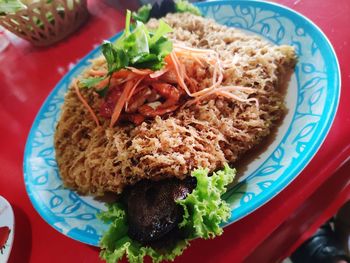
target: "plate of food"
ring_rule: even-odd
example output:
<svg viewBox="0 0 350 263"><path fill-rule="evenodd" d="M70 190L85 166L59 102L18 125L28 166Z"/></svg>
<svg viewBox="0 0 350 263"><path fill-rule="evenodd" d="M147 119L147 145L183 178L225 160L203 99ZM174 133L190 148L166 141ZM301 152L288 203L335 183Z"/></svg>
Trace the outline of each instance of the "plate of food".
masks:
<svg viewBox="0 0 350 263"><path fill-rule="evenodd" d="M0 197L0 262L7 262L10 255L13 243L14 237L14 216L13 211L11 206L6 199L1 196Z"/></svg>
<svg viewBox="0 0 350 263"><path fill-rule="evenodd" d="M147 5L134 12L127 11L125 30L89 53L57 84L42 106L34 122L28 137L24 157L24 175L27 192L36 210L56 230L78 241L101 247L101 258L113 263L126 255L130 262L140 262L146 254L156 261L173 259L183 251L194 238L212 238L223 233L224 227L244 217L270 200L298 176L318 150L331 126L337 109L340 91L340 70L334 50L323 32L308 19L292 10L276 4L257 1L224 1L202 2L194 6L184 1L165 1L161 4Z"/></svg>

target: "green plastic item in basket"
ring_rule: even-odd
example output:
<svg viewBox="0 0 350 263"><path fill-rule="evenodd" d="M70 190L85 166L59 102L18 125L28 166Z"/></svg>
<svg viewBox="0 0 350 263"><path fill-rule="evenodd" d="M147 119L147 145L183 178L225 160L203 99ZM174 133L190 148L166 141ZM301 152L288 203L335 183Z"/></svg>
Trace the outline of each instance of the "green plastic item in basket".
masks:
<svg viewBox="0 0 350 263"><path fill-rule="evenodd" d="M85 22L89 15L87 7L87 0L21 0L0 0L0 25L20 37L31 42L34 46L47 46L55 43L66 37L77 29Z"/></svg>

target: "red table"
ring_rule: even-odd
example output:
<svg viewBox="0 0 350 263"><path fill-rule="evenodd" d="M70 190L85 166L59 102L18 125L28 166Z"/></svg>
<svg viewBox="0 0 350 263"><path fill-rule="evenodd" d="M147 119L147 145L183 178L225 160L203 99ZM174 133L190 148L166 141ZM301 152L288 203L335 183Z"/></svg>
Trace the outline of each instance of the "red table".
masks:
<svg viewBox="0 0 350 263"><path fill-rule="evenodd" d="M333 44L338 55L342 72L342 91L340 105L333 126L322 147L302 174L273 200L245 218L226 228L223 236L210 241L196 240L177 262L275 262L286 256L317 229L320 224L333 214L345 201L350 199L350 162L346 162L350 155L350 112L348 105L350 94L350 45L350 0L322 0L282 0L278 3L286 5L305 15L315 22L326 34ZM59 233L44 222L32 206L27 196L23 182L22 165L25 141L33 120L40 106L52 88L69 69L70 65L75 62L103 40L113 35L121 29L124 23L123 12L109 7L102 2L97 0L88 2L92 17L86 25L73 36L59 44L49 48L37 49L24 42L15 43L0 55L0 193L13 205L16 221L15 239L10 262L98 262L98 250L70 239Z"/></svg>

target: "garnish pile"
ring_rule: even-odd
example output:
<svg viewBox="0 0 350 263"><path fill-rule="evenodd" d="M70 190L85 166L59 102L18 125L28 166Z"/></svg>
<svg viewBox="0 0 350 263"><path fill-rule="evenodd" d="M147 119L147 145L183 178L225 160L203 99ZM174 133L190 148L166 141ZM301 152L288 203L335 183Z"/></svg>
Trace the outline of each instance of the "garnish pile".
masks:
<svg viewBox="0 0 350 263"><path fill-rule="evenodd" d="M75 82L75 89L79 98L88 110L99 127L100 123L97 115L80 93L79 88L93 88L103 98L99 111L99 115L110 120L110 127L114 126L118 121L130 122L139 125L146 119L150 119L172 113L182 107L186 107L214 96L220 96L243 102L259 104L255 98L247 98L255 90L249 87L231 86L223 86L222 83L224 78L223 69L232 65L224 65L221 61L217 52L212 50L188 47L179 42L172 42L165 36L173 30L163 20L159 20L158 28L154 31L148 29L143 22L137 19L135 24L131 26L131 12L128 11L126 17L126 25L123 35L114 43L105 40L101 48L106 61L107 67L99 70L90 69L88 73L90 77ZM202 85L195 72L193 67L202 69L207 76L211 76L212 80L210 85ZM143 6L138 13L134 13L134 18L146 13ZM145 17L149 18L149 12Z"/></svg>

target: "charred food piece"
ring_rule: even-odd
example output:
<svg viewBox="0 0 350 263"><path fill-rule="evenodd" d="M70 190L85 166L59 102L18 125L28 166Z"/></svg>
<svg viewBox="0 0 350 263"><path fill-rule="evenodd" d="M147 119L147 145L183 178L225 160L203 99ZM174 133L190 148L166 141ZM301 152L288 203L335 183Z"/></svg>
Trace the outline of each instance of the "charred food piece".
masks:
<svg viewBox="0 0 350 263"><path fill-rule="evenodd" d="M175 13L176 9L175 6L175 2L172 0L164 0L159 3L159 1L156 1L152 6L150 13L150 18L156 18L158 19L165 16L169 13Z"/></svg>
<svg viewBox="0 0 350 263"><path fill-rule="evenodd" d="M183 208L175 202L176 200L183 199L195 188L196 184L192 177L185 180L171 179L162 180L157 182L146 180L139 182L129 189L126 193L125 201L127 206L127 212L129 228L128 233L131 238L144 244L150 243L160 239L176 228L183 218Z"/></svg>

